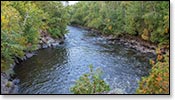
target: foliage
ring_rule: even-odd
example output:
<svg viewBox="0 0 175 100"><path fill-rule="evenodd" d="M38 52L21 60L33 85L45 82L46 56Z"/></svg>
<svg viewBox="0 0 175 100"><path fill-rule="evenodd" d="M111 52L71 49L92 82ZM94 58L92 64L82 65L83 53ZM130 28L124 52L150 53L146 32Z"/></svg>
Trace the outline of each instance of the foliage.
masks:
<svg viewBox="0 0 175 100"><path fill-rule="evenodd" d="M23 29L23 33L22 35L26 40L27 44L26 45L27 50L31 51L36 49L37 45L38 44L40 35L39 30L42 26L43 25L42 18L43 14L44 16L44 12L38 8L35 4L30 1L21 1L17 2L13 2L13 5L12 6L18 10L22 18L21 22L23 22L19 24L21 24L21 28Z"/></svg>
<svg viewBox="0 0 175 100"><path fill-rule="evenodd" d="M37 49L40 37L40 30L45 30L49 31L52 36L56 38L61 37L67 32L66 27L68 23L67 11L65 7L59 2L55 1L54 2L50 1L46 2L32 1L1 1L1 71L8 71L11 64L13 64L16 57L19 58L23 57L26 51L32 51Z"/></svg>
<svg viewBox="0 0 175 100"><path fill-rule="evenodd" d="M62 38L67 31L66 28L69 21L68 13L66 12L68 12L66 8L65 8L61 2L55 1L39 1L34 3L47 14L43 19L46 23L46 27L47 26L45 29L50 33L52 37L57 38Z"/></svg>
<svg viewBox="0 0 175 100"><path fill-rule="evenodd" d="M142 37L145 40L150 41L156 43L161 43L163 42L168 44L169 43L168 38L169 40L169 2L165 1L99 1L101 2L94 1L88 2L90 1L82 1L72 6L70 6L70 9L71 21L72 24L77 24L97 29L103 32L103 34L110 35L115 35L117 36L121 34L126 33Z"/></svg>
<svg viewBox="0 0 175 100"><path fill-rule="evenodd" d="M71 89L71 93L72 92L75 94L91 94L98 93L106 91L109 91L110 90L109 85L106 84L104 80L101 79L101 72L98 68L94 73L93 68L93 66L91 65L89 66L90 70L90 73L83 74L79 79L78 81L77 79L75 86L74 85Z"/></svg>
<svg viewBox="0 0 175 100"><path fill-rule="evenodd" d="M25 40L22 36L22 30L20 26L20 23L21 17L19 13L15 8L11 6L12 3L7 1L5 2L1 2L1 34L1 70L3 71L8 69L13 62L13 58L14 56L19 57L23 56L24 54L23 50L25 49Z"/></svg>
<svg viewBox="0 0 175 100"><path fill-rule="evenodd" d="M152 65L153 66L149 76L147 77L143 77L141 81L139 83L139 88L137 89L137 93L140 94L169 94L169 55L168 53L163 55L159 53L158 53L157 57L156 62L152 60L150 62ZM157 51L160 52L160 50Z"/></svg>

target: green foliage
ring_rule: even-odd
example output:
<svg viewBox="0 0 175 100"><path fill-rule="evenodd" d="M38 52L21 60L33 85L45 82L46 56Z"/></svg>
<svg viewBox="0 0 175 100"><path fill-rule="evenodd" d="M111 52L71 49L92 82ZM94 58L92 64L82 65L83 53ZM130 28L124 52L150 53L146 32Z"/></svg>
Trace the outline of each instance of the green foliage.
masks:
<svg viewBox="0 0 175 100"><path fill-rule="evenodd" d="M23 28L23 32L22 36L26 38L27 44L26 43L27 47L27 50L34 50L37 48L30 48L33 47L29 44L36 45L37 45L39 41L38 42L40 35L39 30L43 24L42 21L42 17L44 14L44 12L37 7L33 2L29 1L20 1L18 2L12 2L13 4L12 6L17 9L22 17L21 24L20 22L21 26L22 30Z"/></svg>
<svg viewBox="0 0 175 100"><path fill-rule="evenodd" d="M115 35L117 36L121 34L126 33L133 35L135 35L141 37L145 40L150 41L156 43L161 43L163 42L168 44L169 34L169 2L165 1L113 1L99 1L101 2L93 1L89 2L87 1L83 1L71 6L70 5L70 9L71 21L72 24L77 24L97 29L103 32L103 34L110 35Z"/></svg>
<svg viewBox="0 0 175 100"><path fill-rule="evenodd" d="M46 2L32 1L1 1L1 71L8 71L10 67L11 66L9 65L14 63L14 58L19 57L19 58L23 57L26 51L32 51L37 49L38 47L39 40L40 36L40 30L45 30L49 31L52 36L56 38L61 37L67 32L66 27L69 21L67 16L68 16L66 8L59 2L55 1L54 2L50 1Z"/></svg>
<svg viewBox="0 0 175 100"><path fill-rule="evenodd" d="M14 61L13 62L13 58L14 56L19 57L23 56L24 54L23 50L25 49L25 42L23 42L22 34L22 30L20 26L20 23L21 17L18 11L13 7L11 2L5 1L7 2L1 2L1 34L1 71L3 71L7 70Z"/></svg>
<svg viewBox="0 0 175 100"><path fill-rule="evenodd" d="M165 55L160 54L160 50L158 50L158 55L156 61L156 62L152 60L150 62L152 65L153 66L149 76L147 77L143 77L141 81L139 83L139 88L138 88L136 93L141 94L169 94L169 55L168 53Z"/></svg>
<svg viewBox="0 0 175 100"><path fill-rule="evenodd" d="M98 93L106 91L109 91L110 90L109 85L106 84L104 80L101 79L101 75L102 71L101 73L100 69L97 69L94 73L93 68L93 66L91 65L89 66L90 70L90 73L84 74L78 79L80 80L77 80L75 86L74 85L71 89L71 93L72 92L75 94L91 94Z"/></svg>
<svg viewBox="0 0 175 100"><path fill-rule="evenodd" d="M45 28L50 34L53 38L62 38L67 31L65 31L68 23L69 22L68 9L67 9L63 6L61 2L55 1L39 1L34 3L36 4L36 5L46 13L45 19L44 17L43 19L45 20L46 24L47 27Z"/></svg>

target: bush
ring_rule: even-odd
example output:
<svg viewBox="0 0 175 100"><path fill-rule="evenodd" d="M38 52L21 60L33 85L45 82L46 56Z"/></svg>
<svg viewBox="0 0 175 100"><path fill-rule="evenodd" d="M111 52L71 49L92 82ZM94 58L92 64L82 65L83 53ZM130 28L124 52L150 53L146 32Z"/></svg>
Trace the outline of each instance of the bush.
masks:
<svg viewBox="0 0 175 100"><path fill-rule="evenodd" d="M50 31L51 36L55 37L56 38L63 37L66 32L67 32L66 27L68 22L67 11L64 6L60 2L52 1L45 2L39 1L36 2L32 1L1 1L1 72L7 72L10 68L10 64L14 64L14 60L16 57L20 58L24 56L25 52L36 50L38 48L38 44L40 40L40 30L46 30Z"/></svg>
<svg viewBox="0 0 175 100"><path fill-rule="evenodd" d="M158 54L156 61L156 64L155 61L151 60L150 62L152 65L153 66L149 76L147 77L143 77L141 81L139 83L139 87L136 92L136 93L141 94L169 94L169 56L167 53L166 55Z"/></svg>
<svg viewBox="0 0 175 100"><path fill-rule="evenodd" d="M110 89L109 85L105 83L105 81L101 79L101 73L102 73L100 69L97 69L94 73L93 69L93 66L91 65L89 67L90 69L90 73L85 74L80 77L78 81L77 79L75 86L74 85L71 89L71 93L72 92L75 94L91 94L98 93L106 91L109 91Z"/></svg>

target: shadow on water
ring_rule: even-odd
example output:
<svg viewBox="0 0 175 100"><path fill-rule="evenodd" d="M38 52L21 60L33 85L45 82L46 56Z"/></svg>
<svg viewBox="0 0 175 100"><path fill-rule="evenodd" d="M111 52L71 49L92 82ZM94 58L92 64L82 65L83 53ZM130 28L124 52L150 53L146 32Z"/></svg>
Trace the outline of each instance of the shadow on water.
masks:
<svg viewBox="0 0 175 100"><path fill-rule="evenodd" d="M69 88L74 85L76 80L83 74L89 71L88 65L93 64L95 69L101 67L103 71L103 79L109 84L112 89L117 88L122 90L129 94L135 93L135 91L138 85L137 83L142 76L148 75L150 68L148 62L152 56L145 55L128 48L124 47L120 45L112 45L107 43L105 39L102 38L95 35L88 35L87 31L79 28L73 27L68 26L69 32L66 36L65 43L61 46L57 48L51 48L40 50L37 55L20 64L15 67L15 72L17 73L17 77L21 80L19 86L20 86L19 93L23 94L65 94L70 93Z"/></svg>

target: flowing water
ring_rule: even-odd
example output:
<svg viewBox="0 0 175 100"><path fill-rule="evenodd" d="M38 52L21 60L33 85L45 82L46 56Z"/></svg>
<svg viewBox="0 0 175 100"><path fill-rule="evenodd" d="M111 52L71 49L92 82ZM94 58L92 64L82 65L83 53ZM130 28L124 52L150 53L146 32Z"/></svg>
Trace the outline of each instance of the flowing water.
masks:
<svg viewBox="0 0 175 100"><path fill-rule="evenodd" d="M75 27L68 26L69 33L66 36L65 43L61 45L56 48L51 48L39 50L37 54L28 60L23 62L15 67L15 71L17 76L20 80L19 87L19 93L22 94L70 94L70 88L74 85L76 80L83 74L89 72L88 65L92 64L94 67L94 69L101 68L103 72L102 78L109 84L111 89L115 89L116 88L121 90L126 93L131 94L135 93L136 89L138 86L138 81L144 76L148 75L150 70L150 66L148 62L152 55L144 54L138 52L130 48L125 47L118 44L109 44L107 40L94 34L82 29Z"/></svg>

